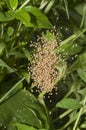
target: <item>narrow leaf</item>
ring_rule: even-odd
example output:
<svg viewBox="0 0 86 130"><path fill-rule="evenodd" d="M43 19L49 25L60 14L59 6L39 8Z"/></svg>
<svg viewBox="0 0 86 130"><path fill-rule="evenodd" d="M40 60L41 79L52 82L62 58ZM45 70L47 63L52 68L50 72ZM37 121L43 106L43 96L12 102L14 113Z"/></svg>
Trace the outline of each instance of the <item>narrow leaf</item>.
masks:
<svg viewBox="0 0 86 130"><path fill-rule="evenodd" d="M38 130L34 128L34 127L23 124L17 123L13 125L17 127L17 130Z"/></svg>
<svg viewBox="0 0 86 130"><path fill-rule="evenodd" d="M1 42L0 45L0 54L1 54L5 47L5 43Z"/></svg>

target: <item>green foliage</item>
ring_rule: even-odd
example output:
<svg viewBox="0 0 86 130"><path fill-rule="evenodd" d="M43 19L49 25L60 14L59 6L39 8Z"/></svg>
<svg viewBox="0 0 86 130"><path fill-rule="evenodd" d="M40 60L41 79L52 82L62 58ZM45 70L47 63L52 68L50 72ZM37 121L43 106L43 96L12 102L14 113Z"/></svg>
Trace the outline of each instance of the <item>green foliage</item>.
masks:
<svg viewBox="0 0 86 130"><path fill-rule="evenodd" d="M20 0L4 0L0 2L0 130L86 130L86 0L60 0L56 1L52 0ZM62 59L56 67L57 71L60 71L60 77L58 81L56 81L56 85L57 91L53 90L51 94L40 93L32 86L32 82L30 73L28 71L28 64L30 64L31 58L31 54L34 53L34 48L29 46L33 43L37 41L37 36L40 36L43 31L47 35L42 35L50 40L57 37L62 40L58 43L58 47L56 48L56 52L60 52L59 53ZM53 27L55 25L55 33L50 31ZM57 38L57 42L59 41ZM58 35L55 34L58 33Z"/></svg>
<svg viewBox="0 0 86 130"><path fill-rule="evenodd" d="M9 8L13 9L14 10L17 8L18 4L18 0L6 0L6 2Z"/></svg>
<svg viewBox="0 0 86 130"><path fill-rule="evenodd" d="M80 102L76 100L71 98L66 98L64 99L58 103L57 103L56 107L58 107L68 109L77 109L81 107L82 106L78 103Z"/></svg>

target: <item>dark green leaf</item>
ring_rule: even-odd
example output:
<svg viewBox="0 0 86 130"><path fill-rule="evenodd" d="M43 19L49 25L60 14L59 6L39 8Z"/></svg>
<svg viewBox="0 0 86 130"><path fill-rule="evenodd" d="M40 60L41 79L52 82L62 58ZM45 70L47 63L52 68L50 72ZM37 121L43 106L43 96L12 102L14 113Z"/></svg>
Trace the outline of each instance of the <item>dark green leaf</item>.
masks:
<svg viewBox="0 0 86 130"><path fill-rule="evenodd" d="M45 115L43 110L42 109L42 108L36 99L32 94L25 90L21 90L19 91L15 94L12 96L7 100L0 105L0 123L4 125L5 124L7 124L7 127L11 122L11 124L20 123L25 124L41 129L42 127L42 125L43 127L45 123L45 119L44 121L42 117L43 116L39 116L42 115L40 114ZM5 112L5 116L4 114ZM43 120L43 124L42 123Z"/></svg>
<svg viewBox="0 0 86 130"><path fill-rule="evenodd" d="M23 78L15 84L4 96L0 99L0 104L4 101L8 99L18 91L23 87L22 81L25 79Z"/></svg>
<svg viewBox="0 0 86 130"><path fill-rule="evenodd" d="M86 52L85 52L81 54L77 59L70 67L68 70L69 72L67 73L69 73L78 69L81 69L86 70ZM83 61L83 62L82 63L82 61Z"/></svg>
<svg viewBox="0 0 86 130"><path fill-rule="evenodd" d="M0 67L4 68L5 67L8 71L9 72L11 73L15 71L9 66L1 59L0 60Z"/></svg>

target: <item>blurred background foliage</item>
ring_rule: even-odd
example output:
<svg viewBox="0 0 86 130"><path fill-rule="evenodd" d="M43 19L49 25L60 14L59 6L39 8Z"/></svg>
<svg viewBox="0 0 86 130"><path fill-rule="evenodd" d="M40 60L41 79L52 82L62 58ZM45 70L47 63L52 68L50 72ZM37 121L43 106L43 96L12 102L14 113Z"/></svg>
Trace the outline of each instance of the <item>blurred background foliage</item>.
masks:
<svg viewBox="0 0 86 130"><path fill-rule="evenodd" d="M0 130L86 130L86 0L27 0L0 0ZM65 74L65 77L60 80L57 84L57 91L53 90L50 96L48 92L44 95L37 93L35 88L31 89L31 82L30 75L27 68L30 61L30 54L32 50L30 50L30 41L34 42L40 33L47 30L51 30L55 26L56 31L58 34L58 38L61 39L60 45L57 51L59 51L64 60L66 59L67 66ZM63 63L60 67L60 69L64 68Z"/></svg>

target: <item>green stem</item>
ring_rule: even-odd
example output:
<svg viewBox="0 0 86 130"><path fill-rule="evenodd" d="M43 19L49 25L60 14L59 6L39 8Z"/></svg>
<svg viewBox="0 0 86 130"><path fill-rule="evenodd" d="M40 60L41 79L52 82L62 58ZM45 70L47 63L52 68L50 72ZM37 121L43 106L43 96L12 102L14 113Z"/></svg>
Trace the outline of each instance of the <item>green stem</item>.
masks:
<svg viewBox="0 0 86 130"><path fill-rule="evenodd" d="M1 40L3 38L4 28L3 23L1 26Z"/></svg>
<svg viewBox="0 0 86 130"><path fill-rule="evenodd" d="M78 114L77 119L74 125L73 130L76 130L76 128L78 124L80 118L82 114L84 107L84 106L81 108ZM84 105L85 105L86 101L86 95L83 101L83 105Z"/></svg>
<svg viewBox="0 0 86 130"><path fill-rule="evenodd" d="M17 84L13 86L14 87L10 89L0 100L0 104L5 100L6 100L9 94L14 90L15 90L15 88L26 78L22 78Z"/></svg>
<svg viewBox="0 0 86 130"><path fill-rule="evenodd" d="M48 3L48 1L42 1L39 8L41 11Z"/></svg>
<svg viewBox="0 0 86 130"><path fill-rule="evenodd" d="M68 4L67 0L64 0L66 11L68 19L69 19L69 15L68 8Z"/></svg>
<svg viewBox="0 0 86 130"><path fill-rule="evenodd" d="M49 12L53 5L55 1L56 0L51 0L45 9L44 12L46 14Z"/></svg>
<svg viewBox="0 0 86 130"><path fill-rule="evenodd" d="M29 1L30 3L30 0L26 0L20 7L19 9L21 9L28 4Z"/></svg>
<svg viewBox="0 0 86 130"><path fill-rule="evenodd" d="M71 110L67 110L67 111L61 114L59 118L62 119L63 118L71 112L73 111Z"/></svg>

